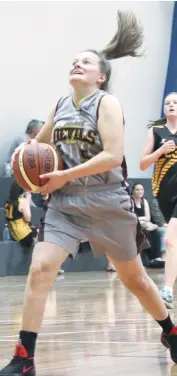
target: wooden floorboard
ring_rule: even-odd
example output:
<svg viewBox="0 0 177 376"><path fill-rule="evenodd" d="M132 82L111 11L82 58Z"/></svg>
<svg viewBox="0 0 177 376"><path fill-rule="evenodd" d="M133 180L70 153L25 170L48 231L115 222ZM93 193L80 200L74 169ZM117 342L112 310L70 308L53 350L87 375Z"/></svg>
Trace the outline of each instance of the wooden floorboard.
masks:
<svg viewBox="0 0 177 376"><path fill-rule="evenodd" d="M177 376L177 366L174 366L168 354L160 343L161 330L155 321L143 310L138 302L121 284L116 275L102 272L88 273L66 273L63 278L58 277L48 299L42 328L38 340L36 355L37 376L46 376L131 376ZM17 340L20 327L23 298L26 277L10 277L0 278L0 367L4 366L9 360ZM158 285L163 284L163 271L153 271L149 273ZM177 323L177 300L175 304L176 308L172 312L172 317Z"/></svg>

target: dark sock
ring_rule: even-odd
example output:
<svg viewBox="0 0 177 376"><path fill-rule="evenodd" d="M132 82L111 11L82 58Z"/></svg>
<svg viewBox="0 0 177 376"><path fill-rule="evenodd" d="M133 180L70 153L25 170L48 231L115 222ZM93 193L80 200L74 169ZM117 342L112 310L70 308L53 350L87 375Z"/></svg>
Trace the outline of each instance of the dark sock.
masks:
<svg viewBox="0 0 177 376"><path fill-rule="evenodd" d="M169 314L165 320L161 320L161 321L156 320L161 327L162 327L163 331L165 334L169 334L173 328L174 326L173 322L172 322L170 317Z"/></svg>
<svg viewBox="0 0 177 376"><path fill-rule="evenodd" d="M28 353L29 358L34 357L35 347L37 337L37 333L21 330L19 334L19 343L23 345L27 351Z"/></svg>

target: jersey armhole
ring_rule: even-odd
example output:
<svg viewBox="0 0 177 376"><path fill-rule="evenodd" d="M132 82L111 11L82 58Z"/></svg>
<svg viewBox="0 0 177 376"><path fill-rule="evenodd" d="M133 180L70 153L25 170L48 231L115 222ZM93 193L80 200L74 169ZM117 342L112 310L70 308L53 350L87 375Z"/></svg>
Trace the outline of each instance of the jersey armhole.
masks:
<svg viewBox="0 0 177 376"><path fill-rule="evenodd" d="M155 129L156 128L152 127L152 130L154 138L154 145L153 152L157 150L158 148L158 144L157 146L158 142L158 137L155 131Z"/></svg>
<svg viewBox="0 0 177 376"><path fill-rule="evenodd" d="M59 108L62 97L60 97L56 105L54 116L54 118Z"/></svg>
<svg viewBox="0 0 177 376"><path fill-rule="evenodd" d="M96 114L96 123L98 121L99 115L99 111L101 102L103 97L109 93L104 93L106 94L103 94L99 100L97 107ZM122 108L123 107L121 107L123 119L123 126L125 126L125 119L124 114Z"/></svg>
<svg viewBox="0 0 177 376"><path fill-rule="evenodd" d="M98 102L98 103L96 111L96 122L98 122L99 115L99 111L102 99L106 94L107 96L107 93L104 93L100 98Z"/></svg>

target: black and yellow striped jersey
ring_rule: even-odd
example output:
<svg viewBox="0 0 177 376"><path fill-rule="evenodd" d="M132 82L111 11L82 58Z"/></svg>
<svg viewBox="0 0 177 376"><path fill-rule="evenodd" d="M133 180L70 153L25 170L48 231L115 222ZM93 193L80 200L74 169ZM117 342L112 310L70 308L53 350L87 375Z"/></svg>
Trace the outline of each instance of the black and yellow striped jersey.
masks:
<svg viewBox="0 0 177 376"><path fill-rule="evenodd" d="M176 145L176 149L171 153L161 155L155 164L155 169L153 174L152 185L153 195L157 197L159 194L165 198L168 194L172 197L177 195L177 132L173 134L165 125L159 125L157 126L153 126L153 131L155 143L153 152L154 151L160 148L164 142L172 140Z"/></svg>
<svg viewBox="0 0 177 376"><path fill-rule="evenodd" d="M11 235L14 240L19 241L23 239L31 233L32 231L29 223L25 222L23 218L23 214L20 212L18 208L20 200L22 197L21 195L18 200L17 204L13 204L8 200L6 201L4 211L5 209L5 218Z"/></svg>

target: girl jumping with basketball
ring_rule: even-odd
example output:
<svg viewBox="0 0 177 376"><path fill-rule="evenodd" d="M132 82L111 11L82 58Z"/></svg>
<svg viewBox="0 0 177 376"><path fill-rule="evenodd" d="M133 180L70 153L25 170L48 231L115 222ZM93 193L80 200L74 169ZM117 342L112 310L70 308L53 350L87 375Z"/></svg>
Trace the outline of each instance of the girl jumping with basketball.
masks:
<svg viewBox="0 0 177 376"><path fill-rule="evenodd" d="M177 363L177 329L172 322L157 288L146 272L142 265L139 252L146 244L144 237L139 228L136 215L132 211L131 201L123 175L125 169L124 148L124 130L122 110L118 100L107 92L111 71L109 60L127 56L137 56L138 50L142 45L143 40L142 29L132 13L118 13L118 30L109 45L101 52L87 50L77 55L74 59L71 67L69 79L74 90L73 95L60 98L57 104L51 113L48 120L36 138L37 142L50 142L52 133L53 142L59 150L65 165L65 170L48 174L49 181L42 189L42 195L53 191L39 239L34 249L32 262L25 292L22 328L19 334L19 343L16 347L15 355L9 364L0 371L0 375L17 375L35 376L34 354L36 341L43 317L46 298L61 265L69 253L76 254L78 250L80 242L86 239L90 242L94 253L98 255L107 255L116 268L118 275L122 282L138 299L141 304L158 323L162 329L162 344L169 348L173 361Z"/></svg>

